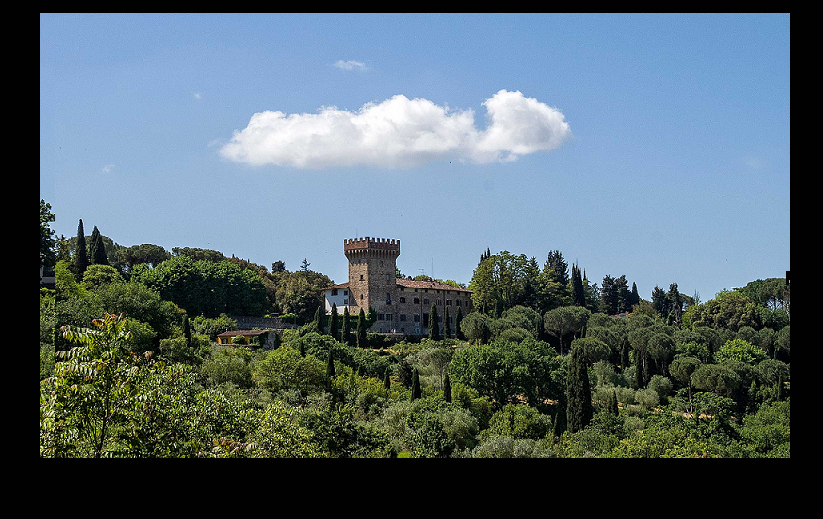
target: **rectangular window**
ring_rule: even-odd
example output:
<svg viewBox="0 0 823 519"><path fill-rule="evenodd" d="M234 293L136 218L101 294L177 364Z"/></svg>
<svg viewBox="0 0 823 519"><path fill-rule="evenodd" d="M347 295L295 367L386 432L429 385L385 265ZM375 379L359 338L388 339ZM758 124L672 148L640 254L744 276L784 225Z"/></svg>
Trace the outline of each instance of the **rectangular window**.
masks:
<svg viewBox="0 0 823 519"><path fill-rule="evenodd" d="M461 306L461 300L457 299L459 300L456 300L456 306Z"/></svg>
<svg viewBox="0 0 823 519"><path fill-rule="evenodd" d="M424 327L428 327L429 318L429 314L424 312L422 320L422 324Z"/></svg>
<svg viewBox="0 0 823 519"><path fill-rule="evenodd" d="M392 321L393 319L393 314L386 314L386 320L388 321Z"/></svg>
<svg viewBox="0 0 823 519"><path fill-rule="evenodd" d="M380 313L378 313L377 320L379 321L383 321L384 319L384 314Z"/></svg>
<svg viewBox="0 0 823 519"><path fill-rule="evenodd" d="M429 299L428 298L424 298L423 300L423 304L426 305L430 304L429 303Z"/></svg>
<svg viewBox="0 0 823 519"><path fill-rule="evenodd" d="M400 297L399 300L400 298L400 303L405 303L406 301L405 302L405 297Z"/></svg>
<svg viewBox="0 0 823 519"><path fill-rule="evenodd" d="M349 299L345 298L343 300L343 305L348 305L348 300Z"/></svg>
<svg viewBox="0 0 823 519"><path fill-rule="evenodd" d="M452 300L448 299L446 301L446 306L451 306Z"/></svg>
<svg viewBox="0 0 823 519"><path fill-rule="evenodd" d="M420 316L419 314L415 314L414 317L414 322L419 323L420 321Z"/></svg>
<svg viewBox="0 0 823 519"><path fill-rule="evenodd" d="M400 314L399 316L399 320L402 321L406 321L406 314Z"/></svg>
<svg viewBox="0 0 823 519"><path fill-rule="evenodd" d="M420 299L416 297L414 299L414 304L418 304L420 303Z"/></svg>
<svg viewBox="0 0 823 519"><path fill-rule="evenodd" d="M348 290L344 290L343 293L344 296L347 296L348 294Z"/></svg>
<svg viewBox="0 0 823 519"><path fill-rule="evenodd" d="M334 296L338 295L338 289L332 289L332 296Z"/></svg>

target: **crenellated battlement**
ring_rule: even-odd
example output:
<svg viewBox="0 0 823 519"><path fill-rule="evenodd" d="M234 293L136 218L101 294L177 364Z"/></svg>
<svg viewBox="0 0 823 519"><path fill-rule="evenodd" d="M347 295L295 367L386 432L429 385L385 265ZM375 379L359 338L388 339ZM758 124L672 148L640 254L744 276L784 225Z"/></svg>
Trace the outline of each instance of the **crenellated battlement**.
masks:
<svg viewBox="0 0 823 519"><path fill-rule="evenodd" d="M344 252L346 255L367 252L371 251L389 253L395 255L399 255L400 251L400 239L395 239L364 237L366 238L344 239Z"/></svg>

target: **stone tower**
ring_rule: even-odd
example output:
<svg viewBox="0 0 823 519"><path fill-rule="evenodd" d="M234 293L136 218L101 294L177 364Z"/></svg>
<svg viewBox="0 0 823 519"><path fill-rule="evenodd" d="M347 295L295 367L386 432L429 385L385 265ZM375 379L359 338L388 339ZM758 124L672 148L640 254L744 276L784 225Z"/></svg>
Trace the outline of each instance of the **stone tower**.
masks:
<svg viewBox="0 0 823 519"><path fill-rule="evenodd" d="M380 312L391 307L397 290L396 285L396 260L400 253L400 240L365 237L361 238L344 240L344 251L349 263L349 276L350 306L358 307L354 314L358 314L361 307L367 315L371 307Z"/></svg>

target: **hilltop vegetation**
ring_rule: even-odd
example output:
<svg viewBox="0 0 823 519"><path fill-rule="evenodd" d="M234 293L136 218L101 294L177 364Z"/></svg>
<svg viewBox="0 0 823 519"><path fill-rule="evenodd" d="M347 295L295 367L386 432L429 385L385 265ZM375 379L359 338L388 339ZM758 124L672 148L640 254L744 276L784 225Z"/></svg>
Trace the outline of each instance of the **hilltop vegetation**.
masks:
<svg viewBox="0 0 823 519"><path fill-rule="evenodd" d="M96 230L86 237L81 221L76 238L53 237L48 224L54 219L47 204L41 200L41 266L55 274L55 287L40 290L40 457L786 457L790 457L790 309L788 284L781 278L757 280L704 301L678 293L676 282L654 290L645 301L622 275L592 283L578 265L568 265L559 251L550 251L542 268L535 259L511 253L484 251L469 284L477 311L461 317L445 337L391 342L381 335L364 333L374 316L324 316L320 288L333 284L327 276L310 270L307 259L295 272L276 260L269 269L216 251L179 247L169 252L154 244L122 247ZM236 316L277 315L298 326L280 334L271 349L255 344L218 345L217 334L237 329Z"/></svg>

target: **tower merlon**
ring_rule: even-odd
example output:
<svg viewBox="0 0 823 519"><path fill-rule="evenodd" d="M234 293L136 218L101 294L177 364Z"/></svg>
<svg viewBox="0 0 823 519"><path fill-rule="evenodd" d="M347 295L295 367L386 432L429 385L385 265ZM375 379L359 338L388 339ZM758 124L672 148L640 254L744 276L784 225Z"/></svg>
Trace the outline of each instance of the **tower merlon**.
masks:
<svg viewBox="0 0 823 519"><path fill-rule="evenodd" d="M398 256L400 252L400 239L394 239L382 238L364 237L366 238L344 239L344 254L371 251L392 252Z"/></svg>

